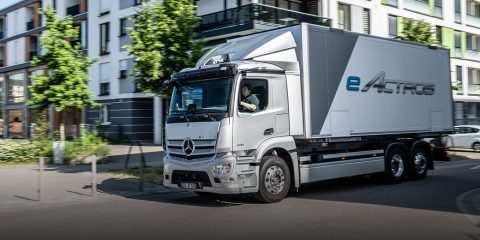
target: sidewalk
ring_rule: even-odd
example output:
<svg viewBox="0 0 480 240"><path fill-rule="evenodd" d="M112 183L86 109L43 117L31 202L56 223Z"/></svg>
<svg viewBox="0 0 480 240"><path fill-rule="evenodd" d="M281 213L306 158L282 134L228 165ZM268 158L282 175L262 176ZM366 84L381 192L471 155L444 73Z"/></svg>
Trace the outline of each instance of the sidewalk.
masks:
<svg viewBox="0 0 480 240"><path fill-rule="evenodd" d="M0 166L0 211L7 209L58 203L67 203L79 201L90 201L94 199L91 195L91 165L78 165L74 166L66 165L54 165L46 166L43 175L43 184L42 201L38 202L38 196L37 192L38 184L38 166L34 165L27 166ZM126 197L130 197L148 194L158 194L172 192L162 186L149 184L145 184L144 191L140 192L138 186L138 182L119 178L106 174L101 174L102 171L119 169L123 169L125 160L129 149L129 145L113 145L108 164L101 164L97 165L97 199L105 198ZM163 153L163 148L159 146L144 146L143 150L145 154L146 162L148 167L159 167L163 165L162 159ZM129 168L139 167L140 159L140 151L136 146L132 149L132 153L129 163Z"/></svg>

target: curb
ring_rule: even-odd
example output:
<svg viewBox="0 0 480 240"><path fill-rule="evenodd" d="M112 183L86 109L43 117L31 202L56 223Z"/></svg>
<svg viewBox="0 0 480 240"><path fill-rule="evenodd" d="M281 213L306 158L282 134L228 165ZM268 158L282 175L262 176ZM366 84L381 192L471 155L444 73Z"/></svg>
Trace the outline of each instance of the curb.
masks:
<svg viewBox="0 0 480 240"><path fill-rule="evenodd" d="M455 201L457 206L467 219L471 221L475 226L480 227L480 187L468 191L463 193L457 197Z"/></svg>

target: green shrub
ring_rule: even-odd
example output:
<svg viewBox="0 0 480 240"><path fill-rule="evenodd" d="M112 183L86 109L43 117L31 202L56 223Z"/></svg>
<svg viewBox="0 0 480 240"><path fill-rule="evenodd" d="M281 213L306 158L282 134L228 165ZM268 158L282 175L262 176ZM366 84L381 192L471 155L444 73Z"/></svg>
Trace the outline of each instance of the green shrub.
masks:
<svg viewBox="0 0 480 240"><path fill-rule="evenodd" d="M53 146L52 141L47 140L43 139L42 140L38 139L40 140L34 140L33 143L35 150L35 156L40 157L53 157Z"/></svg>
<svg viewBox="0 0 480 240"><path fill-rule="evenodd" d="M91 132L84 130L81 136L73 141L65 141L65 157L68 158L87 156L94 155L100 156L104 156L108 155L110 149L109 148L108 143L98 136L98 135L95 131Z"/></svg>
<svg viewBox="0 0 480 240"><path fill-rule="evenodd" d="M33 162L36 160L35 155L35 147L30 141L26 140L0 140L0 163L24 163Z"/></svg>

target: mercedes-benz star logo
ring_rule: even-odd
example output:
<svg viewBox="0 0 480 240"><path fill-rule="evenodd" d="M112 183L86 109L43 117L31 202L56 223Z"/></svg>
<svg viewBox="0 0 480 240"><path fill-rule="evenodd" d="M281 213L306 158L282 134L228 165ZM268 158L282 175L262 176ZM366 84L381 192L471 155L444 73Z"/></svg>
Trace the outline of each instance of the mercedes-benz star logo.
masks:
<svg viewBox="0 0 480 240"><path fill-rule="evenodd" d="M188 155L192 154L195 149L195 147L194 143L190 138L186 138L183 142L182 146L183 150L184 153Z"/></svg>

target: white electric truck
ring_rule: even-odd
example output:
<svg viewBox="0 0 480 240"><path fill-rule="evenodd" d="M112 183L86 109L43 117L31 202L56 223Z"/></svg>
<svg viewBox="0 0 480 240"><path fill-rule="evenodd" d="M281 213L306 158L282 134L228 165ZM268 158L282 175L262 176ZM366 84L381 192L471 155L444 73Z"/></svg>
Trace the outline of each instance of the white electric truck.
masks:
<svg viewBox="0 0 480 240"><path fill-rule="evenodd" d="M282 200L288 192L299 188L302 183L383 172L388 180L397 184L405 179L422 179L433 166L431 146L420 139L438 137L453 130L452 97L450 74L449 50L382 38L303 23L301 24L233 39L212 49L199 60L195 68L184 69L165 82L165 87L174 86L166 127L166 153L164 159L164 186L199 192L230 194L252 193L263 202L274 202Z"/></svg>

